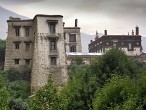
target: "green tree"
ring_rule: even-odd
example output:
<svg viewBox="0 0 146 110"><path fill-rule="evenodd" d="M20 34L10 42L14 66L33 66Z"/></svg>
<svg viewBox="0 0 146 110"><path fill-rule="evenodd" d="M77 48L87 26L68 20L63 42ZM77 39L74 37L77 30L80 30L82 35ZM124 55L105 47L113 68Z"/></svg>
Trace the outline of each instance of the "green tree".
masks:
<svg viewBox="0 0 146 110"><path fill-rule="evenodd" d="M0 74L3 75L6 80L7 90L8 90L10 95L9 102L9 109L20 110L18 109L22 110L26 110L28 107L28 98L30 94L30 81L28 79L27 75L29 71L27 70L29 69L22 69L22 71L21 72L14 69L11 69L7 71L2 71Z"/></svg>
<svg viewBox="0 0 146 110"><path fill-rule="evenodd" d="M59 94L60 103L58 104L59 108L58 110L89 110L91 107L92 103L92 99L94 95L94 91L96 90L96 77L91 74L90 75L90 70L88 65L74 65L72 72L72 76L68 83L67 84L61 91Z"/></svg>
<svg viewBox="0 0 146 110"><path fill-rule="evenodd" d="M4 65L5 57L5 47L6 41L5 40L1 40L0 38L0 69L3 69Z"/></svg>
<svg viewBox="0 0 146 110"><path fill-rule="evenodd" d="M105 84L101 90L96 92L95 98L93 101L93 110L107 110L105 109L112 110L145 110L146 104L146 71L144 72L139 74L136 80L131 79L129 76L121 76L113 75L115 76L111 78L110 81Z"/></svg>
<svg viewBox="0 0 146 110"><path fill-rule="evenodd" d="M31 85L27 82L22 80L18 80L14 81L10 83L9 82L8 89L10 92L11 98L10 96L9 107L11 109L15 109L26 110L28 107L28 103L27 105L29 94L30 96L30 86L28 85Z"/></svg>
<svg viewBox="0 0 146 110"><path fill-rule="evenodd" d="M57 99L57 90L55 86L54 86L52 81L50 78L48 81L48 84L41 88L39 90L35 95L30 98L29 109L32 110L56 110L53 108L57 105L54 105L57 103L55 103Z"/></svg>
<svg viewBox="0 0 146 110"><path fill-rule="evenodd" d="M122 50L116 49L112 49L110 50L91 65L91 73L96 75L97 80L98 84L98 86L101 86L102 87L108 79L110 79L112 74L122 75L125 74L129 75L133 78L137 76L136 75L138 72L137 66L136 64L132 62L133 61L129 59L128 56L126 56Z"/></svg>
<svg viewBox="0 0 146 110"><path fill-rule="evenodd" d="M131 79L127 76L113 76L115 77L111 78L110 82L109 82L103 86L103 88L99 91L97 91L95 100L93 102L93 110L122 110L120 109L125 110L133 110L136 106L136 105L131 108L127 109L122 109L123 104L125 104L124 102L128 100L129 99L134 100L136 99L132 96L134 95L136 91L135 92L135 88Z"/></svg>
<svg viewBox="0 0 146 110"><path fill-rule="evenodd" d="M5 81L1 74L0 75L0 110L8 110L8 104L9 98L9 94L6 87Z"/></svg>

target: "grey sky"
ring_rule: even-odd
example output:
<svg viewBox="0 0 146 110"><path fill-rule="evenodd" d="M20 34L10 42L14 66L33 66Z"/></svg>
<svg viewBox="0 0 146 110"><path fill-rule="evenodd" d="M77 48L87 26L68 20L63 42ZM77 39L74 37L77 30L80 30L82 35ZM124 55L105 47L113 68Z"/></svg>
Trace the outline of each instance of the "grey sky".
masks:
<svg viewBox="0 0 146 110"><path fill-rule="evenodd" d="M60 14L64 16L64 22L65 20L67 26L70 25L72 26L75 18L79 18L79 24L82 29L83 32L88 33L94 34L97 29L101 34L106 27L110 34L126 34L132 30L137 24L140 28L141 34L146 34L145 30L146 28L146 0L0 0L1 5L5 8L10 9L10 10L25 16L33 18L34 15L39 13L50 14Z"/></svg>

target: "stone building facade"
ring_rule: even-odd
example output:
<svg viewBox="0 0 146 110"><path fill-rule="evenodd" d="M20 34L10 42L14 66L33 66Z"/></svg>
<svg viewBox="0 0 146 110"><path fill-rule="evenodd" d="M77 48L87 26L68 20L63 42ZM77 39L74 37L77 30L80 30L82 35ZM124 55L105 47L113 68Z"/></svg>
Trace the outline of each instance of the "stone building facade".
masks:
<svg viewBox="0 0 146 110"><path fill-rule="evenodd" d="M131 35L127 34L129 35L107 35L107 30L105 30L105 32L103 36L99 38L98 33L96 35L95 41L92 41L92 39L89 45L88 44L89 51L90 53L95 52L100 53L104 53L111 49L112 48L119 48L125 52L128 56L136 56L141 55L142 51L141 38L143 36L139 35L139 27L136 27L136 31L134 35L134 31L132 29L132 33Z"/></svg>
<svg viewBox="0 0 146 110"><path fill-rule="evenodd" d="M81 44L80 29L77 25L77 20L75 20L75 27L64 27L63 19L63 15L39 15L41 14L37 15L32 19L24 20L19 19L21 18L17 18L9 17L11 18L7 21L8 23L8 34L6 44L6 51L5 64L4 69L6 70L10 68L15 68L20 69L25 65L30 67L32 71L31 74L31 86L32 94L42 86L46 84L48 79L48 76L50 76L56 84L61 86L62 85L67 81L68 77L67 71L66 56L66 52L81 52Z"/></svg>

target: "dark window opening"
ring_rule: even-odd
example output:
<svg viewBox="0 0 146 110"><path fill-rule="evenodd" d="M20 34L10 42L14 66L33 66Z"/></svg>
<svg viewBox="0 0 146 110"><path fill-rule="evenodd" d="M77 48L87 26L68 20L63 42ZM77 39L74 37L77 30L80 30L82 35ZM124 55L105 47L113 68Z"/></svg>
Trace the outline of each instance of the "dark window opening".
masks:
<svg viewBox="0 0 146 110"><path fill-rule="evenodd" d="M66 33L64 33L64 40L66 40Z"/></svg>
<svg viewBox="0 0 146 110"><path fill-rule="evenodd" d="M57 58L55 57L51 57L51 65L56 65L57 63Z"/></svg>
<svg viewBox="0 0 146 110"><path fill-rule="evenodd" d="M56 39L50 39L50 51L56 51L57 49L57 43Z"/></svg>
<svg viewBox="0 0 146 110"><path fill-rule="evenodd" d="M70 34L69 37L69 42L76 42L76 34Z"/></svg>
<svg viewBox="0 0 146 110"><path fill-rule="evenodd" d="M30 63L30 59L26 59L25 62L26 65L29 65Z"/></svg>
<svg viewBox="0 0 146 110"><path fill-rule="evenodd" d="M30 28L26 27L28 28L25 28L25 32L26 36L29 36L30 34Z"/></svg>
<svg viewBox="0 0 146 110"><path fill-rule="evenodd" d="M25 49L26 51L30 51L30 43L26 43L26 48Z"/></svg>
<svg viewBox="0 0 146 110"><path fill-rule="evenodd" d="M14 62L15 60L15 65L18 65L19 63L19 59L15 59Z"/></svg>
<svg viewBox="0 0 146 110"><path fill-rule="evenodd" d="M16 26L15 31L16 36L19 36L20 34L20 29L21 28L17 27Z"/></svg>
<svg viewBox="0 0 146 110"><path fill-rule="evenodd" d="M70 46L70 52L76 52L76 46Z"/></svg>
<svg viewBox="0 0 146 110"><path fill-rule="evenodd" d="M50 23L50 33L55 33L56 31L56 23Z"/></svg>
<svg viewBox="0 0 146 110"><path fill-rule="evenodd" d="M19 49L19 43L16 43L15 45L15 49Z"/></svg>

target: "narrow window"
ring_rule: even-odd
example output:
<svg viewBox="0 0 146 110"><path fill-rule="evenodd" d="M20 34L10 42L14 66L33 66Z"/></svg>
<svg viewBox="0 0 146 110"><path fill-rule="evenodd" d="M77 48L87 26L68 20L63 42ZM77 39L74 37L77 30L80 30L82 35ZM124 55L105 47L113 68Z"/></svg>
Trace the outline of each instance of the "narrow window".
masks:
<svg viewBox="0 0 146 110"><path fill-rule="evenodd" d="M15 59L14 61L16 66L17 65L19 64L19 59Z"/></svg>
<svg viewBox="0 0 146 110"><path fill-rule="evenodd" d="M25 59L25 64L28 65L30 64L30 59Z"/></svg>
<svg viewBox="0 0 146 110"><path fill-rule="evenodd" d="M29 36L30 34L30 29L31 28L27 27L26 26L25 31L26 36Z"/></svg>
<svg viewBox="0 0 146 110"><path fill-rule="evenodd" d="M50 23L50 33L55 33L56 31L56 23Z"/></svg>
<svg viewBox="0 0 146 110"><path fill-rule="evenodd" d="M117 46L116 43L113 43L113 47L116 47Z"/></svg>
<svg viewBox="0 0 146 110"><path fill-rule="evenodd" d="M76 52L76 46L70 46L70 52Z"/></svg>
<svg viewBox="0 0 146 110"><path fill-rule="evenodd" d="M57 63L57 58L55 57L51 57L51 65L56 65Z"/></svg>
<svg viewBox="0 0 146 110"><path fill-rule="evenodd" d="M30 51L30 43L26 43L26 48L25 49L26 51Z"/></svg>
<svg viewBox="0 0 146 110"><path fill-rule="evenodd" d="M57 43L56 39L50 39L50 51L56 51L57 49Z"/></svg>
<svg viewBox="0 0 146 110"><path fill-rule="evenodd" d="M16 43L15 45L15 49L19 49L19 43Z"/></svg>
<svg viewBox="0 0 146 110"><path fill-rule="evenodd" d="M130 42L128 45L128 49L131 50L132 49L131 44Z"/></svg>
<svg viewBox="0 0 146 110"><path fill-rule="evenodd" d="M133 51L134 50L131 43L128 43L128 51Z"/></svg>
<svg viewBox="0 0 146 110"><path fill-rule="evenodd" d="M64 40L66 40L66 33L64 33Z"/></svg>
<svg viewBox="0 0 146 110"><path fill-rule="evenodd" d="M20 36L20 29L21 28L17 27L16 26L15 31L16 36Z"/></svg>
<svg viewBox="0 0 146 110"><path fill-rule="evenodd" d="M56 41L51 41L51 50L56 50Z"/></svg>
<svg viewBox="0 0 146 110"><path fill-rule="evenodd" d="M70 34L69 37L69 42L76 42L76 34Z"/></svg>

